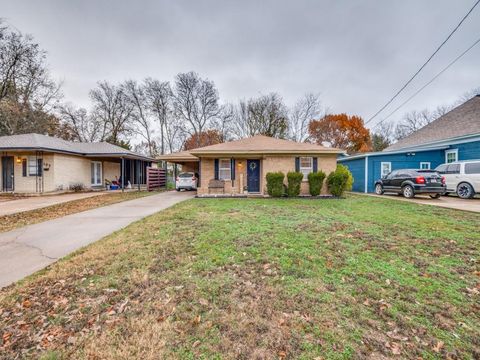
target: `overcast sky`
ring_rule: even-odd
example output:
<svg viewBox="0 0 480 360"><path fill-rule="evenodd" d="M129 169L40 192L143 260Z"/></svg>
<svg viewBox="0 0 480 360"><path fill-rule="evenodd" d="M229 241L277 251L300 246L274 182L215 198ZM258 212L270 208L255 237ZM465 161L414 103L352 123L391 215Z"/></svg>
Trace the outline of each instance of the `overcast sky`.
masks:
<svg viewBox="0 0 480 360"><path fill-rule="evenodd" d="M223 103L274 91L280 93L288 105L307 92L320 92L323 103L333 112L346 112L368 118L380 108L423 63L473 5L474 0L330 1L309 0L231 1L176 0L166 1L62 1L35 0L29 1L0 0L0 17L23 32L32 34L41 47L48 51L48 62L55 78L63 80L66 100L88 108L90 90L99 79L120 82L127 79L142 79L148 76L172 81L176 73L193 70L216 83ZM480 85L480 44L470 52L391 119L396 121L407 110L429 108L453 102L465 92ZM480 6L478 6L458 31L419 77L390 109L405 99L480 37Z"/></svg>

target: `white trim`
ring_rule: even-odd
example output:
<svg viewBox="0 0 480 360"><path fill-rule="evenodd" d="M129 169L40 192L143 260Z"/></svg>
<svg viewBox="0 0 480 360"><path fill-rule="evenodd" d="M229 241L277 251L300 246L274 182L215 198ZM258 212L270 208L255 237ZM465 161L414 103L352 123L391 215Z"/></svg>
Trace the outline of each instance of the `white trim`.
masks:
<svg viewBox="0 0 480 360"><path fill-rule="evenodd" d="M232 177L231 168L231 159L223 158L221 159L219 159L218 170L218 178L221 180L230 181ZM229 175L227 178L222 178L220 175L221 171L227 171L228 169ZM222 162L223 161L228 162L228 167L223 167L221 166Z"/></svg>
<svg viewBox="0 0 480 360"><path fill-rule="evenodd" d="M368 193L368 156L365 156L365 171L364 188L364 192L367 193Z"/></svg>
<svg viewBox="0 0 480 360"><path fill-rule="evenodd" d="M448 145L444 145L446 146L441 146L429 148L407 149L392 151L371 152L358 155L349 156L337 159L339 162L357 159L362 158L368 156L376 156L391 155L407 153L412 153L419 152L428 151L439 150L443 150L448 148Z"/></svg>
<svg viewBox="0 0 480 360"><path fill-rule="evenodd" d="M426 170L430 170L431 168L431 162L420 162L420 169ZM421 166L426 165L428 166L424 168Z"/></svg>
<svg viewBox="0 0 480 360"><path fill-rule="evenodd" d="M445 163L450 163L459 161L458 160L458 149L448 149L450 150L445 150ZM455 160L450 162L448 162L448 155L450 154L455 154Z"/></svg>
<svg viewBox="0 0 480 360"><path fill-rule="evenodd" d="M386 175L392 171L392 166L391 162L381 162L381 169L380 167L381 175L380 173L381 177L382 177ZM388 171L385 175L383 172L383 167L385 163L386 166L387 164L389 169Z"/></svg>
<svg viewBox="0 0 480 360"><path fill-rule="evenodd" d="M305 157L299 157L299 170L302 174L303 172L303 180L301 181L308 181L308 174L312 172L313 172L313 157L307 157L303 156ZM308 167L302 167L302 159L309 159L310 161L310 166ZM301 170L306 170L309 172L305 173Z"/></svg>
<svg viewBox="0 0 480 360"><path fill-rule="evenodd" d="M92 171L92 165L95 165L93 166L94 172L93 176L94 178L94 182L90 181L92 186L101 186L103 182L102 180L103 174L103 165L101 161L91 161L90 171L91 170ZM100 164L100 174L97 173L97 165ZM92 181L92 172L91 171L90 177ZM99 180L99 182L95 182L95 180Z"/></svg>

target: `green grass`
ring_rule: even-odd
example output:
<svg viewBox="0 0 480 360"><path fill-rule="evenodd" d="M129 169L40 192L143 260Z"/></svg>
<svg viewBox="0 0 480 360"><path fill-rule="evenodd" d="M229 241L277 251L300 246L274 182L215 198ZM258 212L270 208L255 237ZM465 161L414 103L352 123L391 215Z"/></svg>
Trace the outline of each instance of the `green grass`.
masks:
<svg viewBox="0 0 480 360"><path fill-rule="evenodd" d="M314 358L345 359L363 357L450 358L478 358L480 354L479 258L480 216L476 214L369 197L350 196L344 200L262 199L193 199L138 222L76 253L0 294L0 328L7 337L0 338L0 357L21 354L26 357L65 358L178 358L187 359Z"/></svg>

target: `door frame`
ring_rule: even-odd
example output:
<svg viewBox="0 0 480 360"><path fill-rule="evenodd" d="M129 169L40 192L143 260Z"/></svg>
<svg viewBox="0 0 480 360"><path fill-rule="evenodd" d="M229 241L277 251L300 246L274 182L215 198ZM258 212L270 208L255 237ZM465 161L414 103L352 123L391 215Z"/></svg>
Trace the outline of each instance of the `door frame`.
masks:
<svg viewBox="0 0 480 360"><path fill-rule="evenodd" d="M6 155L2 156L1 155L2 175L1 173L2 178L2 182L1 191L4 192L14 192L15 188L15 160L14 156ZM7 175L6 172L6 168L4 164L4 159L8 159L6 158L10 158L12 162L12 180L11 189L7 189L6 186L6 179Z"/></svg>
<svg viewBox="0 0 480 360"><path fill-rule="evenodd" d="M248 193L258 194L262 193L262 163L261 159L248 159L246 160L247 174L247 185ZM248 189L249 179L249 162L252 161L258 162L258 191L250 191L250 189Z"/></svg>

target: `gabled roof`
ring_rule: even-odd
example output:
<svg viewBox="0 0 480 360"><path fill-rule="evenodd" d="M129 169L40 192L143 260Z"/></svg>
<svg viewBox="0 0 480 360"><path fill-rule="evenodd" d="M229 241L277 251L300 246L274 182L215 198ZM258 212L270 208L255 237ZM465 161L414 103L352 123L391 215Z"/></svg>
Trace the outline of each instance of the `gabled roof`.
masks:
<svg viewBox="0 0 480 360"><path fill-rule="evenodd" d="M384 151L390 151L438 142L444 140L462 137L476 134L480 134L480 95L477 95L434 121L403 139L385 149Z"/></svg>
<svg viewBox="0 0 480 360"><path fill-rule="evenodd" d="M198 156L227 154L231 155L254 154L317 154L342 153L343 150L335 148L331 148L309 143L301 143L293 141L274 138L261 135L257 135L252 137L224 143L217 144L195 149L188 151L193 155Z"/></svg>
<svg viewBox="0 0 480 360"><path fill-rule="evenodd" d="M152 159L134 152L106 142L102 142L86 143L69 141L54 137L33 133L31 134L25 134L6 136L0 136L0 150L20 150L45 151L67 153L83 156L99 156L120 157L133 158L147 160L152 160Z"/></svg>

